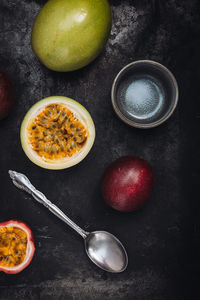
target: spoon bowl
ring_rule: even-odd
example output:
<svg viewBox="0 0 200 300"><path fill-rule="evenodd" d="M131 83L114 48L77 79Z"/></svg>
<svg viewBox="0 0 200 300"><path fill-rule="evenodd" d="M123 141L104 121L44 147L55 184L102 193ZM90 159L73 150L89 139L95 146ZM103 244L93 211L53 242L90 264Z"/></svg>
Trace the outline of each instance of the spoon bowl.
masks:
<svg viewBox="0 0 200 300"><path fill-rule="evenodd" d="M112 234L105 231L96 231L88 234L85 240L85 249L87 254L94 264L106 271L113 273L117 273L121 272L125 270L128 264L128 257L125 249L119 240Z"/></svg>

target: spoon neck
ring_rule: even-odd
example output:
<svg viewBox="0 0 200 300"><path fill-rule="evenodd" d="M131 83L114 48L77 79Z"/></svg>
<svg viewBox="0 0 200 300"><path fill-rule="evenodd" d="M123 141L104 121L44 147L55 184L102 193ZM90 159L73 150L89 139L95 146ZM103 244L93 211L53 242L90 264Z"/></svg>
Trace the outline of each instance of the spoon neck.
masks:
<svg viewBox="0 0 200 300"><path fill-rule="evenodd" d="M73 229L80 235L81 235L83 239L86 239L89 234L89 232L87 232L80 227L75 223L61 211L55 206L53 206L52 208L51 206L51 211L55 214L63 221ZM53 211L52 209L53 207Z"/></svg>
<svg viewBox="0 0 200 300"><path fill-rule="evenodd" d="M89 233L90 232L87 232L82 229L80 230L82 231L78 232L83 238L84 239L86 239L88 237Z"/></svg>
<svg viewBox="0 0 200 300"><path fill-rule="evenodd" d="M66 216L65 215L63 221L66 223L73 229L81 236L82 236L83 239L86 239L89 234L89 232L87 232L80 227L70 219Z"/></svg>

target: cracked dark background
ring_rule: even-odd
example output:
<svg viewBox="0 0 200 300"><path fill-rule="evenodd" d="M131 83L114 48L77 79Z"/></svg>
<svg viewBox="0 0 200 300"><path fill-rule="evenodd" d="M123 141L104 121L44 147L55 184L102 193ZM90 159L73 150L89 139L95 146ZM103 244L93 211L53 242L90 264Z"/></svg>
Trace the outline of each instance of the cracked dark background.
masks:
<svg viewBox="0 0 200 300"><path fill-rule="evenodd" d="M15 103L12 111L6 119L0 122L0 136L1 140L0 155L0 186L1 190L0 205L0 221L12 219L20 219L28 223L34 233L36 248L35 256L30 266L18 275L0 274L0 300L69 300L74 299L101 300L105 298L115 300L200 300L199 284L200 276L200 214L199 191L200 158L199 151L200 142L199 133L200 117L199 100L200 64L200 0L142 0L128 1L112 0L113 24L110 38L104 51L93 63L81 70L71 73L57 73L49 70L39 63L31 50L30 41L31 30L35 16L46 1L16 0L0 0L0 65L9 75L14 85L15 95ZM19 134L20 124L27 110L37 101L50 95L64 95L75 99L84 105L90 112L95 122L97 134L94 147L88 156L78 165L72 168L60 171L51 171L39 168L29 161L21 149ZM113 79L123 66L137 59L151 59L163 63L173 72L179 84L180 94L178 107L171 118L164 124L154 129L148 130L133 129L121 122L113 112L110 99L110 91ZM118 236L127 249L129 257L129 265L127 270L120 274L108 274L90 263L84 251L82 240L64 224L28 196L14 187L8 177L8 169L13 169L27 174L35 186L41 191L81 226L88 230L104 229ZM154 193L147 205L138 212L126 214L118 213L105 205L100 193L100 179L105 168L110 162L123 155L128 154L138 155L149 161L155 171L156 183Z"/></svg>

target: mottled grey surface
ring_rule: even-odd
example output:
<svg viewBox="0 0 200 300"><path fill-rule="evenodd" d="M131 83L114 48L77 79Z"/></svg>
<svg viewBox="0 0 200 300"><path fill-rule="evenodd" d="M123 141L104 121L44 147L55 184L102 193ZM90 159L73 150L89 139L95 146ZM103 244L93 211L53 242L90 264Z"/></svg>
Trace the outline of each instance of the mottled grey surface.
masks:
<svg viewBox="0 0 200 300"><path fill-rule="evenodd" d="M170 0L166 1L152 0L112 0L113 24L111 35L105 50L94 62L84 69L68 74L51 72L40 64L31 50L30 41L31 28L35 17L46 0L0 0L0 67L5 69L13 81L15 92L15 105L8 118L0 122L0 164L1 168L0 177L1 190L0 211L0 221L16 218L27 222L32 229L35 237L36 253L30 266L19 275L0 274L0 300L7 300L54 300L89 299L100 300L105 298L115 300L200 300L198 289L200 275L199 243L200 229L199 215L200 209L195 193L198 189L199 181L200 158L198 151L200 143L198 130L200 117L198 104L199 100L200 61L200 9L199 0ZM69 170L57 171L44 170L32 164L25 156L20 145L19 128L26 111L38 100L50 95L64 95L76 99L88 109L95 122L97 134L93 149L83 162ZM172 70L177 79L180 89L179 105L171 118L160 127L149 130L140 130L131 128L121 122L114 114L110 99L110 91L113 79L123 66L136 59L153 59L164 64ZM104 272L90 263L84 252L82 241L78 236L27 195L17 190L9 180L7 172L9 168L25 173L38 189L42 191L75 221L88 230L105 229L119 237L127 249L129 257L129 267L124 273L115 275ZM123 214L116 212L105 205L100 193L100 180L105 167L112 161L120 156L129 154L139 155L149 161L155 172L156 181L155 190L150 202L141 210L135 213Z"/></svg>

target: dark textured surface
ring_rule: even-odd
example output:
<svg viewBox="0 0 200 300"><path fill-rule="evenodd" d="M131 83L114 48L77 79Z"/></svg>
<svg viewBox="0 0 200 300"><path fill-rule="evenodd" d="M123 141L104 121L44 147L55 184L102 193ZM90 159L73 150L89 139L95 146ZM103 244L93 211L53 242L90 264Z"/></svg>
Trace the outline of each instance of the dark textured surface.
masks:
<svg viewBox="0 0 200 300"><path fill-rule="evenodd" d="M33 20L45 1L15 0L0 0L0 66L5 69L13 81L15 90L15 105L8 118L0 122L0 136L1 140L0 155L0 182L1 186L0 215L1 221L13 218L20 219L28 223L34 232L36 248L36 254L30 266L18 275L0 275L0 300L37 300L100 299L133 300L200 300L200 293L198 288L200 277L200 210L198 189L200 165L199 146L199 127L200 117L199 104L200 56L200 9L199 0L170 0L166 1L150 0L123 1L115 0L111 1L113 13L113 26L111 36L104 52L90 65L82 70L67 74L61 74L49 71L38 62L31 49L30 36ZM58 171L48 171L33 165L25 156L20 145L19 130L24 114L36 101L51 95L65 95L80 101L90 112L96 125L97 134L95 144L91 152L82 163L68 170ZM115 75L126 64L137 59L151 59L159 61L171 69L177 79L180 90L179 104L173 116L163 125L151 130L139 130L128 127L115 116L110 102L110 88ZM14 187L8 177L8 168L23 172L29 176L33 183L80 225L88 230L103 229L110 231L119 237L127 249L130 261L127 271L117 275L109 274L99 269L89 262L84 252L81 238L28 196ZM121 214L114 211L105 205L100 194L100 179L105 167L112 161L122 155L135 154L149 160L155 172L156 182L154 194L144 209L135 213Z"/></svg>

